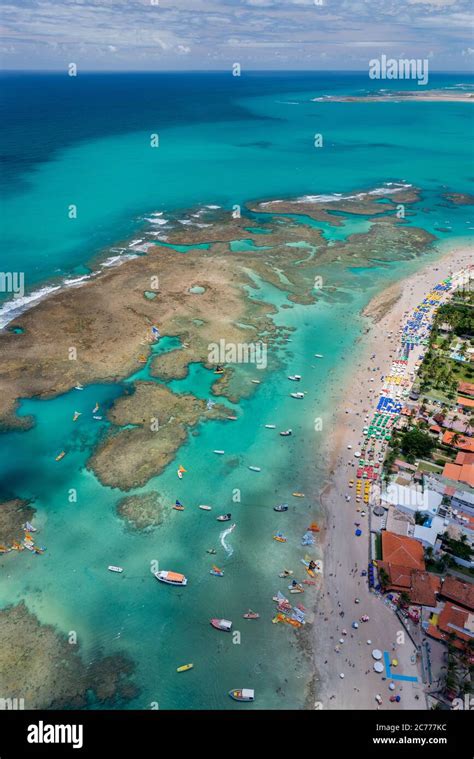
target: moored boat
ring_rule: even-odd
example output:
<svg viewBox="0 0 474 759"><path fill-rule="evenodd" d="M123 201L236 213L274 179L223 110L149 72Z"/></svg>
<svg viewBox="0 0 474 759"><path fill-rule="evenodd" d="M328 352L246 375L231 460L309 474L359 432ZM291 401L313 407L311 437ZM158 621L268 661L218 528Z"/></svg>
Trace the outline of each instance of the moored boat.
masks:
<svg viewBox="0 0 474 759"><path fill-rule="evenodd" d="M318 353L317 353L313 355L317 358L323 358L323 355Z"/></svg>
<svg viewBox="0 0 474 759"><path fill-rule="evenodd" d="M234 700L241 702L250 702L254 701L255 695L253 689L233 689L229 691L229 696Z"/></svg>
<svg viewBox="0 0 474 759"><path fill-rule="evenodd" d="M177 499L175 503L172 508L179 511L184 511L184 507Z"/></svg>
<svg viewBox="0 0 474 759"><path fill-rule="evenodd" d="M183 574L172 571L166 570L162 570L154 573L155 578L159 581L168 584L178 586L183 586L187 585L187 578Z"/></svg>
<svg viewBox="0 0 474 759"><path fill-rule="evenodd" d="M300 381L301 379L301 375L295 374L296 375L292 375L288 376L288 379L292 381Z"/></svg>
<svg viewBox="0 0 474 759"><path fill-rule="evenodd" d="M212 618L210 621L211 626L218 630L230 632L232 628L232 621L222 618Z"/></svg>
<svg viewBox="0 0 474 759"><path fill-rule="evenodd" d="M61 460L65 457L66 453L67 452L63 451L62 452L58 454L55 458L56 461L60 461Z"/></svg>
<svg viewBox="0 0 474 759"><path fill-rule="evenodd" d="M250 608L243 616L244 619L259 619L260 616L259 613L255 612L253 612Z"/></svg>
<svg viewBox="0 0 474 759"><path fill-rule="evenodd" d="M274 507L273 508L274 511L279 512L284 512L288 511L289 506L286 504L281 504Z"/></svg>
<svg viewBox="0 0 474 759"><path fill-rule="evenodd" d="M302 392L293 392L295 393L290 393L290 396L296 399L303 399L304 397L304 393Z"/></svg>
<svg viewBox="0 0 474 759"><path fill-rule="evenodd" d="M291 436L292 434L292 429L288 428L290 429L288 429L284 431L280 431L280 436Z"/></svg>
<svg viewBox="0 0 474 759"><path fill-rule="evenodd" d="M210 571L210 574L215 576L222 577L224 576L224 571L216 566L214 565Z"/></svg>
<svg viewBox="0 0 474 759"><path fill-rule="evenodd" d="M198 506L201 510L210 511L212 507L208 505L202 504Z"/></svg>
<svg viewBox="0 0 474 759"><path fill-rule="evenodd" d="M256 466L248 466L249 470L257 472L260 472L261 470L261 468Z"/></svg>
<svg viewBox="0 0 474 759"><path fill-rule="evenodd" d="M283 543L287 542L287 538L281 533L278 533L274 535L273 538L275 541Z"/></svg>
<svg viewBox="0 0 474 759"><path fill-rule="evenodd" d="M213 452L214 454L223 455L225 454L225 451L223 450L214 450Z"/></svg>
<svg viewBox="0 0 474 759"><path fill-rule="evenodd" d="M226 513L228 514L221 515L216 518L217 520L222 522L229 521L231 518L231 513Z"/></svg>
<svg viewBox="0 0 474 759"><path fill-rule="evenodd" d="M276 425L272 424L267 424L266 423L265 428L270 429L275 429L276 427Z"/></svg>
<svg viewBox="0 0 474 759"><path fill-rule="evenodd" d="M191 663L187 663L189 664L182 665L178 667L176 671L178 672L178 673L187 671L193 668L195 664Z"/></svg>
<svg viewBox="0 0 474 759"><path fill-rule="evenodd" d="M121 573L123 572L123 568L118 566L110 565L109 564L108 569L109 571L117 573Z"/></svg>
<svg viewBox="0 0 474 759"><path fill-rule="evenodd" d="M301 498L305 497L305 494L298 492L294 492L291 494L295 497L297 497Z"/></svg>
<svg viewBox="0 0 474 759"><path fill-rule="evenodd" d="M81 412L75 411L73 416L73 420L74 422L78 419L81 414Z"/></svg>

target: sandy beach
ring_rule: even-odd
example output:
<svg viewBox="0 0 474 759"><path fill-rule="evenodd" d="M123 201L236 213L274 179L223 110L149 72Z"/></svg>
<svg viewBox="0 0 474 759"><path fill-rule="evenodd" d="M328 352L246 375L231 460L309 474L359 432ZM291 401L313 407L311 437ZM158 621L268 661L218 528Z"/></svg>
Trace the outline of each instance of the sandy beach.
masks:
<svg viewBox="0 0 474 759"><path fill-rule="evenodd" d="M350 382L333 417L333 427L327 436L330 452L330 482L319 497L327 516L324 550L325 570L315 617L314 634L317 709L426 709L420 666L410 660L416 649L406 633L404 644L397 644L397 633L403 629L398 617L384 603L382 597L370 592L365 578L360 575L360 570L367 567L369 556L368 512L364 518L356 510L354 492L348 489L348 481L355 478L356 460L353 455L363 440L364 410L372 412L382 386L381 377L387 373L398 346L400 328L405 312L413 310L436 283L472 262L472 255L466 247L454 249L436 261L432 260L418 272L404 280L391 286L375 297L364 311L368 329L358 347ZM384 682L374 671L371 653L374 648L389 652L399 663L397 671L401 674L418 677L418 683L404 682L393 692L402 696L399 703L389 703L388 681ZM352 623L365 613L371 618L356 630L351 628ZM355 537L355 522L360 522L362 537ZM374 696L380 692L384 703L379 707ZM347 503L344 496L351 493L351 501ZM357 597L361 600L357 606L353 600ZM348 635L341 635L344 628Z"/></svg>

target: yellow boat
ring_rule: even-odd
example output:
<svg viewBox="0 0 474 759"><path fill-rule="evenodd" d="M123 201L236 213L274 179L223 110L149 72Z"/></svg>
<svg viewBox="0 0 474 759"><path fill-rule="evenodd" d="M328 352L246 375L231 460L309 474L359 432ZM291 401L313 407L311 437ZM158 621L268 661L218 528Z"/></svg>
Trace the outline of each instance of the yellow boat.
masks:
<svg viewBox="0 0 474 759"><path fill-rule="evenodd" d="M67 454L65 453L67 452L63 451L55 457L56 462L57 461L59 461Z"/></svg>
<svg viewBox="0 0 474 759"><path fill-rule="evenodd" d="M194 664L192 663L188 663L177 668L177 671L178 673L187 671L193 668L194 666Z"/></svg>
<svg viewBox="0 0 474 759"><path fill-rule="evenodd" d="M305 494L298 492L294 492L291 494L295 497L299 497L301 498L305 497Z"/></svg>

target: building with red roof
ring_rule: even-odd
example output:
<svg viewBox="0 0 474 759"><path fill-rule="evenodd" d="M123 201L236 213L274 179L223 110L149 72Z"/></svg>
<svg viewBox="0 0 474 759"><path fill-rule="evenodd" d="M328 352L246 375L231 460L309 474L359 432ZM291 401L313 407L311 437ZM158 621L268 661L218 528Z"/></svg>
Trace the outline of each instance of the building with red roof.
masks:
<svg viewBox="0 0 474 759"><path fill-rule="evenodd" d="M471 611L474 611L474 583L462 580L452 575L447 575L439 591L442 596L456 603L465 607Z"/></svg>
<svg viewBox="0 0 474 759"><path fill-rule="evenodd" d="M467 437L463 435L459 435L459 437L456 443L453 443L452 440L455 433L451 431L445 431L442 438L442 441L444 444L452 446L458 449L472 453L474 453L474 439Z"/></svg>
<svg viewBox="0 0 474 759"><path fill-rule="evenodd" d="M474 640L474 615L468 610L449 601L447 601L440 613L436 613L431 615L430 625L428 626L427 633L436 639L451 643L457 648L461 650L467 649L470 641Z"/></svg>
<svg viewBox="0 0 474 759"><path fill-rule="evenodd" d="M404 567L411 569L425 570L424 554L422 544L413 538L400 535L386 531L382 531L381 535L382 547L382 554L383 562L397 566Z"/></svg>

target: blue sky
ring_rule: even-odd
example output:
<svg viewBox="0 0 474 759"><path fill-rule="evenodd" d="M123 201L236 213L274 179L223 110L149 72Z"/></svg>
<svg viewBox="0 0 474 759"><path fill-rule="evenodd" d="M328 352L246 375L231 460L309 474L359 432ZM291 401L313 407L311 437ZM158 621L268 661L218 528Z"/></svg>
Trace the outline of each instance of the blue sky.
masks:
<svg viewBox="0 0 474 759"><path fill-rule="evenodd" d="M230 69L234 62L239 62L243 69L367 69L368 60L383 54L396 58L429 58L431 70L472 70L474 61L472 0L22 0L16 3L4 0L1 15L2 40L0 50L2 68L64 70L71 61L81 70L145 70Z"/></svg>

